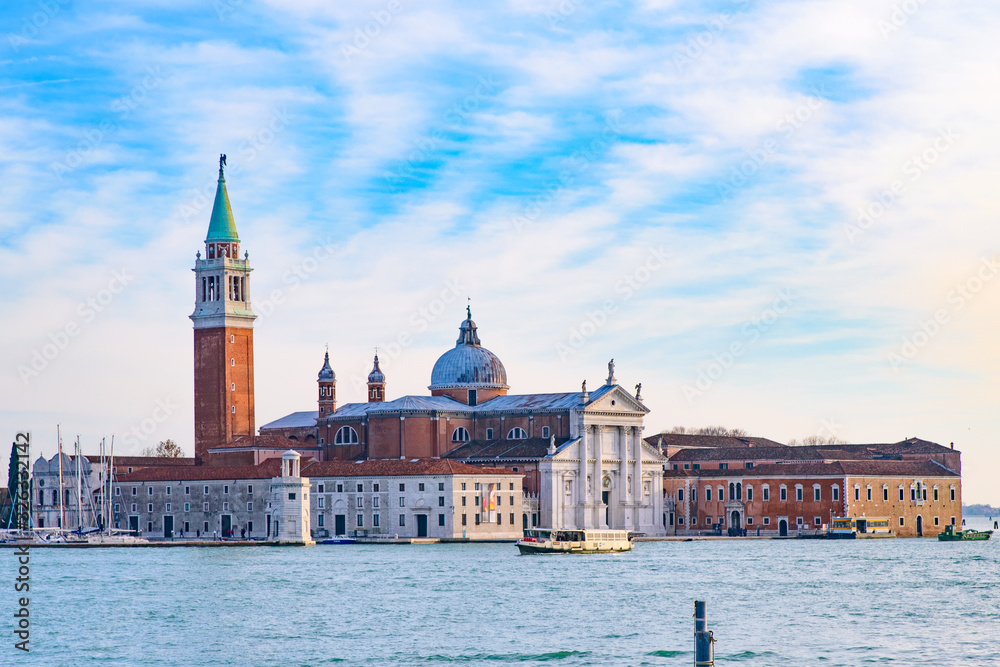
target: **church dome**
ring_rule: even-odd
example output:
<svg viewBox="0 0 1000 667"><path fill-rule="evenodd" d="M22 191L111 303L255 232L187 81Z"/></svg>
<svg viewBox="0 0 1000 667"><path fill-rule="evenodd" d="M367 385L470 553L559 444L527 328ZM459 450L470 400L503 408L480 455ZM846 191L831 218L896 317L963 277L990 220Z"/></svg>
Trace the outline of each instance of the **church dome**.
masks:
<svg viewBox="0 0 1000 667"><path fill-rule="evenodd" d="M471 388L507 389L506 370L497 356L481 345L476 325L471 318L471 311L468 311L468 316L460 326L460 334L455 347L443 354L433 366L430 389Z"/></svg>
<svg viewBox="0 0 1000 667"><path fill-rule="evenodd" d="M335 381L336 377L335 374L330 365L328 350L325 354L324 362L323 366L318 374L318 381Z"/></svg>
<svg viewBox="0 0 1000 667"><path fill-rule="evenodd" d="M379 360L376 352L374 359L374 365L373 369L368 376L368 384L385 384L385 377L379 366Z"/></svg>

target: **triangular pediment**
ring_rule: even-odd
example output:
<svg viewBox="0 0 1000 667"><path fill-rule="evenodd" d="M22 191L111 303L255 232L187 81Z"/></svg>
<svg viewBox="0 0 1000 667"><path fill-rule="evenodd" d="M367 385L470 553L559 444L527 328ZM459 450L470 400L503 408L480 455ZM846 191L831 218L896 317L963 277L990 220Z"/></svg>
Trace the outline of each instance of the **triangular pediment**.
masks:
<svg viewBox="0 0 1000 667"><path fill-rule="evenodd" d="M636 400L634 396L625 390L619 385L614 385L587 403L583 410L588 412L646 414L650 410Z"/></svg>

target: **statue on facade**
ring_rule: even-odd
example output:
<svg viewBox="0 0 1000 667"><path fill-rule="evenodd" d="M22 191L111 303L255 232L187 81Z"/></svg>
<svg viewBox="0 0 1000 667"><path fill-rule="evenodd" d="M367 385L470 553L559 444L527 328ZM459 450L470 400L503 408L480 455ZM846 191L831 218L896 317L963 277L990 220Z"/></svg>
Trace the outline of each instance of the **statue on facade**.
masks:
<svg viewBox="0 0 1000 667"><path fill-rule="evenodd" d="M614 367L615 369L614 359L612 358L608 364L608 369L609 373L607 381L607 385L611 385L615 384L616 380L614 374Z"/></svg>
<svg viewBox="0 0 1000 667"><path fill-rule="evenodd" d="M636 392L635 396L636 400L641 402L641 389L642 385L641 383L637 383L635 387L636 391Z"/></svg>

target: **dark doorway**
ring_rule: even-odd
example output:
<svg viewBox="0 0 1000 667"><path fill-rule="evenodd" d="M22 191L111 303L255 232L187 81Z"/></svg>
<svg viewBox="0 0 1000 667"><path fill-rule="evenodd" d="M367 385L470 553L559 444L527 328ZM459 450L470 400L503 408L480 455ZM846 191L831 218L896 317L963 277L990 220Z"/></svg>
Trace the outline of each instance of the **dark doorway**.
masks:
<svg viewBox="0 0 1000 667"><path fill-rule="evenodd" d="M916 528L918 537L923 537L922 522L922 517L918 515L916 521Z"/></svg>
<svg viewBox="0 0 1000 667"><path fill-rule="evenodd" d="M346 535L346 515L335 515L335 534L338 536Z"/></svg>
<svg viewBox="0 0 1000 667"><path fill-rule="evenodd" d="M610 519L610 509L608 505L609 497L609 491L606 490L602 492L602 501L605 506L605 526L610 527L611 523L609 519Z"/></svg>
<svg viewBox="0 0 1000 667"><path fill-rule="evenodd" d="M736 536L740 536L742 530L740 513L737 511L732 511L730 519L730 534Z"/></svg>
<svg viewBox="0 0 1000 667"><path fill-rule="evenodd" d="M522 520L523 527L523 531L528 529L528 517L526 513L522 515L523 522Z"/></svg>
<svg viewBox="0 0 1000 667"><path fill-rule="evenodd" d="M129 529L137 534L139 531L139 516L129 516Z"/></svg>
<svg viewBox="0 0 1000 667"><path fill-rule="evenodd" d="M222 515L221 519L222 535L224 537L230 537L232 530L232 519L231 515Z"/></svg>
<svg viewBox="0 0 1000 667"><path fill-rule="evenodd" d="M266 515L266 537L269 538L271 537L271 515Z"/></svg>
<svg viewBox="0 0 1000 667"><path fill-rule="evenodd" d="M855 521L856 531L858 533L863 534L867 532L867 519L858 519Z"/></svg>
<svg viewBox="0 0 1000 667"><path fill-rule="evenodd" d="M164 516L164 538L171 538L173 535L173 525L174 516Z"/></svg>
<svg viewBox="0 0 1000 667"><path fill-rule="evenodd" d="M417 520L417 537L427 537L428 533L428 516L423 514L419 514L416 516Z"/></svg>
<svg viewBox="0 0 1000 667"><path fill-rule="evenodd" d="M788 535L788 525L786 519L781 519L779 522L779 536L784 537Z"/></svg>

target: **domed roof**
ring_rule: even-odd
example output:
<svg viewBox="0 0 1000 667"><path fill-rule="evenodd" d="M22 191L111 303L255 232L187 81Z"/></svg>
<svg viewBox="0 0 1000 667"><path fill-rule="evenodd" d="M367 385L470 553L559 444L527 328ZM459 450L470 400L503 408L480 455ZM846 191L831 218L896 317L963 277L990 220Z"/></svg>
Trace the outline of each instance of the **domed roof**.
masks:
<svg viewBox="0 0 1000 667"><path fill-rule="evenodd" d="M471 309L467 318L460 326L460 334L455 347L443 354L433 366L430 389L463 388L484 388L507 389L506 370L497 356L481 345L476 325L471 318Z"/></svg>
<svg viewBox="0 0 1000 667"><path fill-rule="evenodd" d="M319 373L318 374L318 381L334 381L336 378L335 374L330 365L328 350L325 354L324 364Z"/></svg>
<svg viewBox="0 0 1000 667"><path fill-rule="evenodd" d="M385 384L385 376L380 370L378 357L376 352L374 359L374 366L368 377L368 384Z"/></svg>

